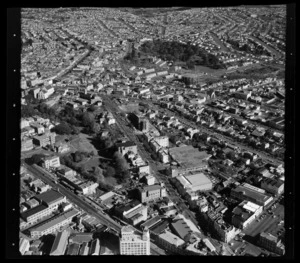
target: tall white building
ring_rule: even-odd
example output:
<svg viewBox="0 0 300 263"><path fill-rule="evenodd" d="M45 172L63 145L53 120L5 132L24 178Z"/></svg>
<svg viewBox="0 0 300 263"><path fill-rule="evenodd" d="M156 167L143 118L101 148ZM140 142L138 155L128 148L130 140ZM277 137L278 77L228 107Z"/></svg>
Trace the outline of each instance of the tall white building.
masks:
<svg viewBox="0 0 300 263"><path fill-rule="evenodd" d="M150 238L149 229L145 228L142 234L141 234L134 229L129 225L127 226L122 227L121 231L120 242L120 254L123 255L150 255Z"/></svg>

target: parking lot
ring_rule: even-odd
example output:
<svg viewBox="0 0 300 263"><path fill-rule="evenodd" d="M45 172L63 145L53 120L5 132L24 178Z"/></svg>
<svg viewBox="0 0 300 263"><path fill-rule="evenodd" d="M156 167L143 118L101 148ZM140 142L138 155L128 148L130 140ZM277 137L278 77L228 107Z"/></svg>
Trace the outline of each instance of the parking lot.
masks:
<svg viewBox="0 0 300 263"><path fill-rule="evenodd" d="M275 202L275 206L272 207L268 209L256 220L248 227L243 231L246 235L253 237L257 236L258 235L263 232L269 232L276 236L277 235L281 235L285 232L283 231L284 227L284 207L283 205L278 203L279 202Z"/></svg>

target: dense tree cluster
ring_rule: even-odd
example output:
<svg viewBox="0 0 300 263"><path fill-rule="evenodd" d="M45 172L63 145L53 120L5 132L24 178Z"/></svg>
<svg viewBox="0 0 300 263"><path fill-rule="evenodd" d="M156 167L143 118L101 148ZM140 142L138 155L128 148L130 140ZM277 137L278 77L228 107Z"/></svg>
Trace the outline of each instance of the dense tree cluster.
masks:
<svg viewBox="0 0 300 263"><path fill-rule="evenodd" d="M66 135L75 134L79 134L79 130L78 128L71 125L65 122L64 122L62 123L61 123L53 128L52 131L56 132L56 133L61 135L66 134Z"/></svg>
<svg viewBox="0 0 300 263"><path fill-rule="evenodd" d="M117 180L118 178L120 182L125 182L130 176L130 174L128 170L129 168L129 166L125 158L121 153L117 152L115 152L113 156L114 157L115 165L116 174Z"/></svg>
<svg viewBox="0 0 300 263"><path fill-rule="evenodd" d="M215 55L210 54L206 51L198 46L193 45L189 43L186 44L174 41L163 41L158 39L153 41L148 41L142 44L139 50L144 53L153 55L167 61L179 61L186 62L187 67L192 68L196 65L200 65L210 67L215 69L224 68L224 66Z"/></svg>

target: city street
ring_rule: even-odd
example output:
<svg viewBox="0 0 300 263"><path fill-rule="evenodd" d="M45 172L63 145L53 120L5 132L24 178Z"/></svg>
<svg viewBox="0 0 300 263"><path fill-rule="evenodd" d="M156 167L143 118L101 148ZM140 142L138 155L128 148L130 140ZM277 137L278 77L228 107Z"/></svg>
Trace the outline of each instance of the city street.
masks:
<svg viewBox="0 0 300 263"><path fill-rule="evenodd" d="M122 226L118 224L112 219L108 216L99 208L98 210L96 209L91 205L83 201L82 199L72 192L68 190L59 184L55 184L52 179L48 179L50 178L48 177L53 178L53 175L47 171L39 167L35 167L25 164L26 169L31 172L38 178L39 178L48 184L54 189L58 189L60 193L67 197L67 199L71 201L70 202L75 204L84 211L88 213L96 218L100 220L100 222L104 225L109 227L113 229L115 229L115 231L120 232ZM154 247L156 246L152 246L151 249L151 254L157 255L161 255L161 251L160 251Z"/></svg>

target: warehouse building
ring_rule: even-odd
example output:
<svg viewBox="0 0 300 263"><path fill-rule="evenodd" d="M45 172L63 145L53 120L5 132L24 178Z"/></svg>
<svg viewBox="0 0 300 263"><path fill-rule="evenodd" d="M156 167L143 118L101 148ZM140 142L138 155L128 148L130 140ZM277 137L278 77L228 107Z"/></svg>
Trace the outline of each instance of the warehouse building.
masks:
<svg viewBox="0 0 300 263"><path fill-rule="evenodd" d="M58 232L56 236L50 252L50 254L51 256L56 255L64 255L66 248L68 243L69 231L65 230L61 232Z"/></svg>
<svg viewBox="0 0 300 263"><path fill-rule="evenodd" d="M244 184L238 186L234 189L231 190L231 197L235 198L242 201L247 200L261 206L265 206L270 203L273 199L270 195L265 193L265 190L258 188L246 183L242 183Z"/></svg>
<svg viewBox="0 0 300 263"><path fill-rule="evenodd" d="M44 221L30 229L29 230L32 239L33 238L39 238L44 235L50 234L55 232L61 228L71 223L72 219L80 213L77 209L72 209L68 211L57 216L53 217L48 220Z"/></svg>
<svg viewBox="0 0 300 263"><path fill-rule="evenodd" d="M184 196L184 195L188 194L193 201L193 195L196 199L197 197L197 192L210 191L213 187L213 185L210 179L204 174L200 172L191 172L189 173L184 175L180 175L175 178L175 185L177 188L180 194Z"/></svg>
<svg viewBox="0 0 300 263"><path fill-rule="evenodd" d="M232 224L238 228L243 229L245 228L253 222L262 212L263 211L263 207L248 201L242 201L238 206L233 209Z"/></svg>

